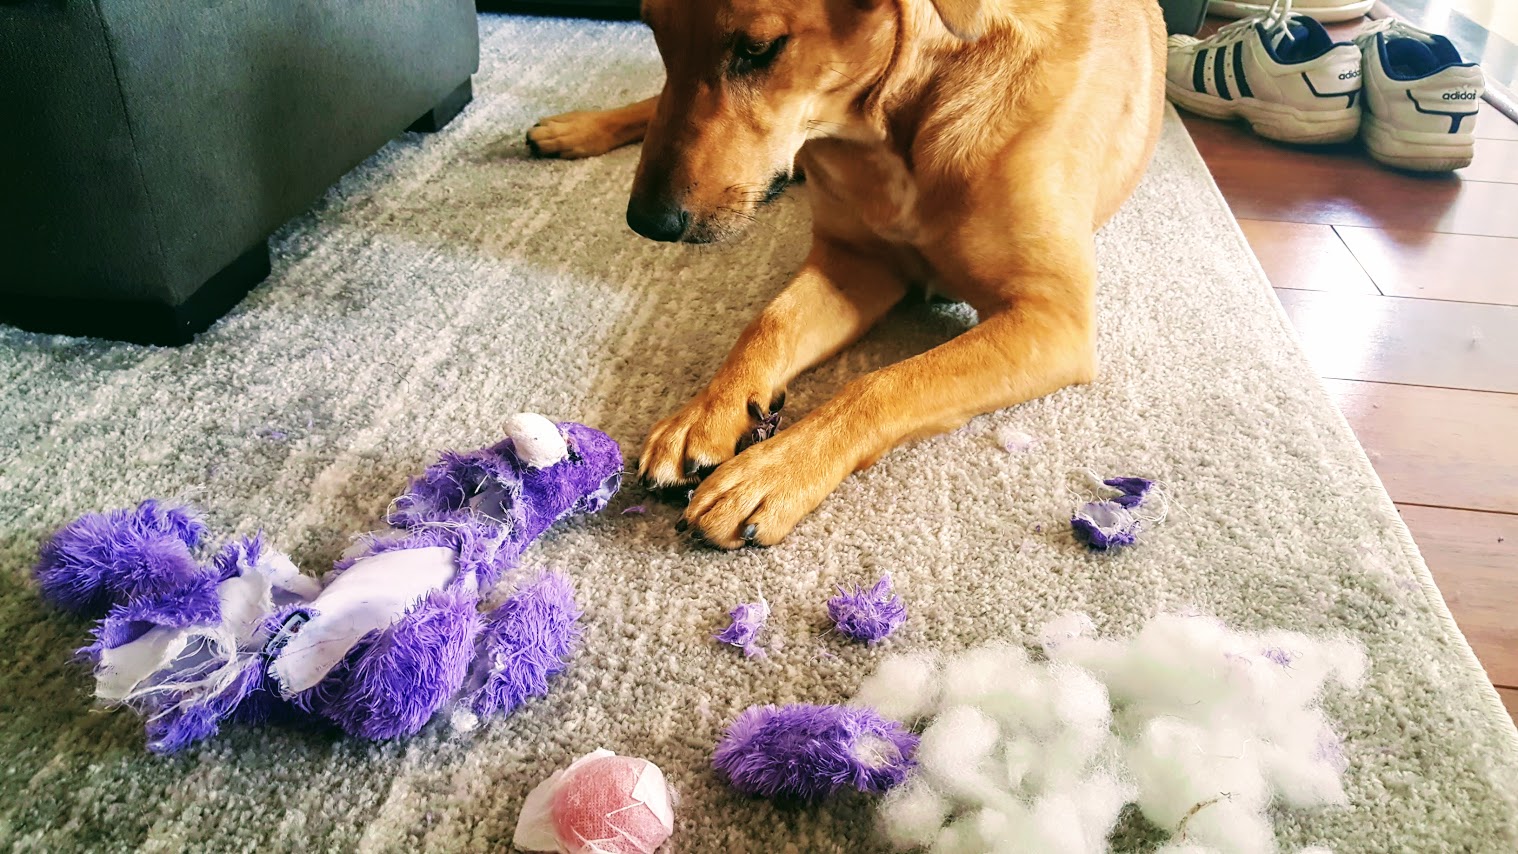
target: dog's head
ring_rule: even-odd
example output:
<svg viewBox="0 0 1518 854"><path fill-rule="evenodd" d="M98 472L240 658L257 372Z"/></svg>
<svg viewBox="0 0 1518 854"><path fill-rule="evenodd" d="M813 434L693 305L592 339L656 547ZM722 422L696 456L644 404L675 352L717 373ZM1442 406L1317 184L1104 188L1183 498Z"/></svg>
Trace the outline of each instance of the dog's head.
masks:
<svg viewBox="0 0 1518 854"><path fill-rule="evenodd" d="M628 226L648 239L706 243L736 234L752 220L755 208L779 195L790 180L796 155L808 138L837 134L890 67L898 48L903 0L643 0L643 18L652 28L666 70L666 82L647 131L627 212ZM931 0L946 27L957 35L973 38L979 27L981 0Z"/></svg>

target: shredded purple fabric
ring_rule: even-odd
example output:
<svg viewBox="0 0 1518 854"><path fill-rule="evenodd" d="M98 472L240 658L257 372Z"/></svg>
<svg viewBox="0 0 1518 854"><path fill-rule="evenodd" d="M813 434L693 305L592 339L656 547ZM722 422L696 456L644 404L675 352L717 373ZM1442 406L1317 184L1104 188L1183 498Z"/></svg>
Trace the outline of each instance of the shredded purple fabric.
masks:
<svg viewBox="0 0 1518 854"><path fill-rule="evenodd" d="M1116 477L1103 480L1104 484L1117 490L1126 496L1133 496L1141 499L1147 495L1154 485L1154 481L1140 477Z"/></svg>
<svg viewBox="0 0 1518 854"><path fill-rule="evenodd" d="M1086 503L1072 515L1071 524L1075 537L1097 551L1134 545L1145 522L1135 511L1150 497L1155 485L1154 481L1140 477L1113 477L1102 482L1120 493L1116 497Z"/></svg>
<svg viewBox="0 0 1518 854"><path fill-rule="evenodd" d="M44 598L59 608L85 616L99 617L111 608L143 594L185 583L206 572L195 560L190 550L199 547L207 532L199 513L191 508L150 499L134 507L84 515L59 530L43 546L34 574Z"/></svg>
<svg viewBox="0 0 1518 854"><path fill-rule="evenodd" d="M893 720L885 719L869 708L800 704L781 707L770 705L748 707L734 722L714 752L713 765L739 792L762 797L817 802L846 788L879 794L903 782L912 768L918 737Z"/></svg>
<svg viewBox="0 0 1518 854"><path fill-rule="evenodd" d="M779 431L781 424L781 415L779 411L765 413L759 418L757 425L741 438L736 447L736 452L740 453L753 445L772 438Z"/></svg>
<svg viewBox="0 0 1518 854"><path fill-rule="evenodd" d="M515 566L522 552L557 520L571 513L595 513L602 509L621 487L622 457L619 445L605 433L572 421L558 424L570 450L568 459L538 470L519 461L510 437L488 448L463 454L446 453L408 486L407 492L396 498L387 521L397 527L433 526L483 518L496 522L505 530L506 542L502 556L503 566Z"/></svg>
<svg viewBox="0 0 1518 854"><path fill-rule="evenodd" d="M886 574L868 591L857 585L851 594L844 587L839 587L839 594L828 600L827 607L829 615L841 633L853 639L873 644L887 637L904 623L907 615L904 604L899 596L893 595L890 576Z"/></svg>
<svg viewBox="0 0 1518 854"><path fill-rule="evenodd" d="M732 621L730 626L713 637L720 642L742 648L746 657L764 656L764 651L757 641L771 610L763 598L759 602L741 604L733 608L729 613Z"/></svg>
<svg viewBox="0 0 1518 854"><path fill-rule="evenodd" d="M1076 537L1094 549L1104 550L1136 544L1140 522L1128 508L1112 500L1085 503L1072 517L1071 525Z"/></svg>
<svg viewBox="0 0 1518 854"><path fill-rule="evenodd" d="M477 640L473 670L463 690L476 714L483 716L495 713L509 714L528 699L547 694L550 679L565 669L570 653L581 637L577 621L580 615L569 580L559 573L545 572L535 579L525 584L485 618L483 628Z"/></svg>

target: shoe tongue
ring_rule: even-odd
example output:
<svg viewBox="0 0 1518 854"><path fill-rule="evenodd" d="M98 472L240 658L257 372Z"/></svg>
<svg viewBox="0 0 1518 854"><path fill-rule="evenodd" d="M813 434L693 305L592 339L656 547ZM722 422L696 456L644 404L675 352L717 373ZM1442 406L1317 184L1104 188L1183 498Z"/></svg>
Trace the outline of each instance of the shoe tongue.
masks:
<svg viewBox="0 0 1518 854"><path fill-rule="evenodd" d="M1267 35L1272 49L1280 53L1284 47L1288 48L1296 40L1307 36L1307 29L1295 19L1299 16L1293 16L1269 29Z"/></svg>

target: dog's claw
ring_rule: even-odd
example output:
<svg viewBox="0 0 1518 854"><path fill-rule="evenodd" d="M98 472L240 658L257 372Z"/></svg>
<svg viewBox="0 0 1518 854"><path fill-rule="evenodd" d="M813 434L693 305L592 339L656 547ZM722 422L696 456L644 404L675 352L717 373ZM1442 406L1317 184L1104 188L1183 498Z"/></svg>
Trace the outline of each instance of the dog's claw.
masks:
<svg viewBox="0 0 1518 854"><path fill-rule="evenodd" d="M675 527L676 532L681 533L685 532L689 526L688 522L682 518L676 522Z"/></svg>
<svg viewBox="0 0 1518 854"><path fill-rule="evenodd" d="M742 538L747 544L752 544L757 536L757 524L751 523L742 530Z"/></svg>
<svg viewBox="0 0 1518 854"><path fill-rule="evenodd" d="M772 399L769 408L771 414L778 412L784 407L786 400L786 391L782 388Z"/></svg>
<svg viewBox="0 0 1518 854"><path fill-rule="evenodd" d="M752 419L756 421L762 421L765 414L761 409L757 401L751 399L747 405L748 412Z"/></svg>

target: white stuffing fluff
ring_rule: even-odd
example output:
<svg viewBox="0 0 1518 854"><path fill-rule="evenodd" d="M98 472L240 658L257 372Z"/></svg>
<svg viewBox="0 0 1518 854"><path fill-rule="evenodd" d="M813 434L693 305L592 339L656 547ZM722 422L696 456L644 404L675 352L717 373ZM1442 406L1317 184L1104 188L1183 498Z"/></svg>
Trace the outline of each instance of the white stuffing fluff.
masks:
<svg viewBox="0 0 1518 854"><path fill-rule="evenodd" d="M1073 612L1043 625L1035 638L1044 655L1037 660L1022 646L995 642L940 660L919 653L885 658L852 701L908 723L924 721L914 776L880 802L880 829L898 850L928 849L936 854L1092 854L1109 851L1108 838L1125 806L1133 803L1148 821L1172 835L1160 854L1262 854L1278 850L1268 812L1272 805L1300 809L1347 804L1341 776L1348 766L1344 745L1318 704L1325 689L1356 690L1364 679L1367 659L1358 644L1280 631L1237 633L1215 618L1192 614L1159 614L1130 639L1100 638L1090 617ZM1298 854L1332 854L1315 846Z"/></svg>
<svg viewBox="0 0 1518 854"><path fill-rule="evenodd" d="M853 701L855 705L871 707L885 717L910 722L934 709L937 698L937 665L932 657L924 655L897 655L884 660L875 673L863 681Z"/></svg>

